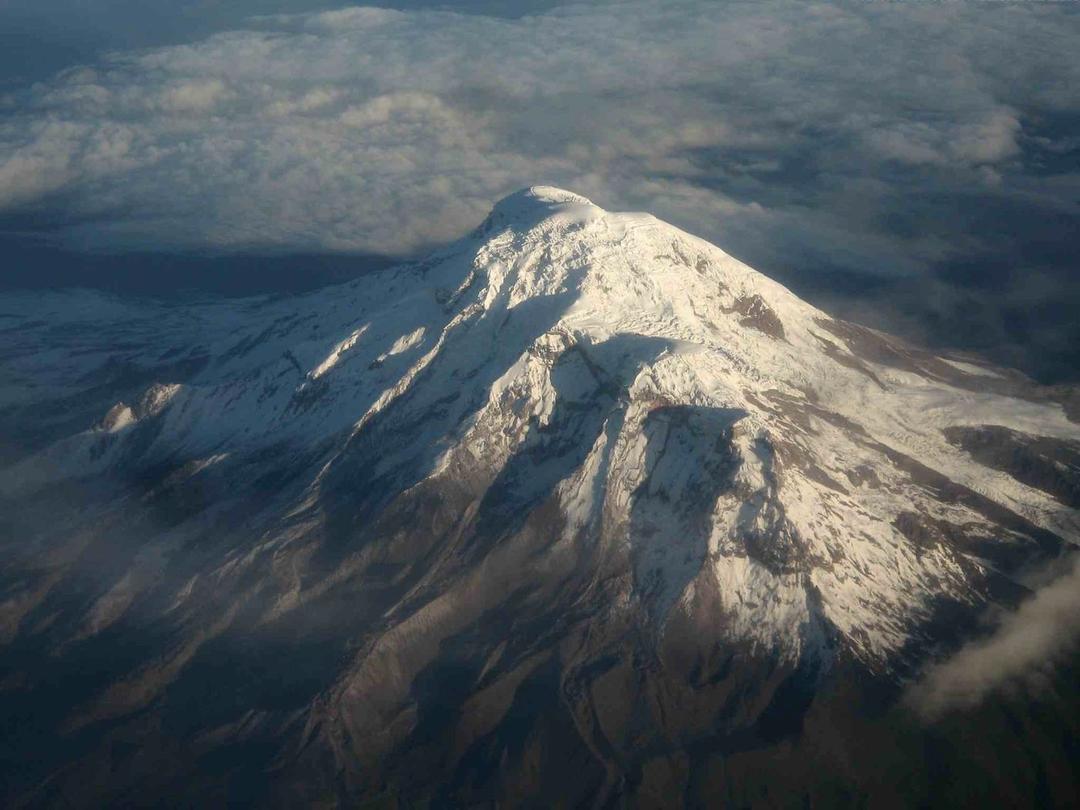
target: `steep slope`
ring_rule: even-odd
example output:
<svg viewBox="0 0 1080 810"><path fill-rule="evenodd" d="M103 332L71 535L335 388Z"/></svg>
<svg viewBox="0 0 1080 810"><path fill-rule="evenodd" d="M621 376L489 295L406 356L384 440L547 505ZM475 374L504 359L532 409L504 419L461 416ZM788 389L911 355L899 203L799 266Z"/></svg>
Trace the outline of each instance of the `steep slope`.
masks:
<svg viewBox="0 0 1080 810"><path fill-rule="evenodd" d="M1028 566L1064 555L1080 541L1077 398L969 358L937 357L865 328L833 319L716 248L646 215L608 213L573 193L541 186L503 200L476 233L429 259L299 298L170 307L79 292L6 298L2 364L5 526L1 627L15 675L4 683L12 706L49 705L10 741L9 763L44 746L52 749L10 792L46 802L180 790L192 800L260 797L269 772L277 798L582 804L681 796L690 804L717 787L708 765L813 737L803 722L835 701L895 689L929 656L957 641L988 605L1016 603ZM804 756L798 791L827 790ZM751 777L729 775L724 791L744 802ZM114 774L97 795L87 788L105 762ZM1076 778L1059 763L1056 790Z"/></svg>

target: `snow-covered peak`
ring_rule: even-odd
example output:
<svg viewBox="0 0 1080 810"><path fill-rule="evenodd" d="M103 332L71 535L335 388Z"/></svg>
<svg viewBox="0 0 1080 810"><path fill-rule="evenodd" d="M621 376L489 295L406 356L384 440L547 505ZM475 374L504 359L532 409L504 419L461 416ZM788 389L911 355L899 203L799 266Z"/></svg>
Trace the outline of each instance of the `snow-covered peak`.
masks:
<svg viewBox="0 0 1080 810"><path fill-rule="evenodd" d="M511 194L495 204L491 212L477 232L482 237L506 228L521 232L527 231L545 221L553 219L565 222L581 222L604 215L604 211L585 197L565 190L549 186L533 186Z"/></svg>
<svg viewBox="0 0 1080 810"><path fill-rule="evenodd" d="M587 198L571 191L551 186L539 185L522 189L505 197L493 206L493 212L499 212L512 221L518 217L531 218L537 212L554 212L570 206L587 206L598 208Z"/></svg>
<svg viewBox="0 0 1080 810"><path fill-rule="evenodd" d="M294 299L206 304L177 308L115 302L96 324L80 296L42 296L2 309L20 313L4 371L8 379L36 381L1 393L19 414L54 413L63 401L68 421L42 421L35 451L0 473L7 494L30 494L57 480L171 470L168 487L213 474L222 480L285 481L280 491L249 493L263 508L260 546L238 535L236 552L270 559L295 538L297 515L315 524L358 509L354 524L375 526L392 503L425 526L460 520L445 542L478 544L466 556L518 541L532 519L568 553L602 561L621 595L604 609L631 610L661 635L672 621L692 620L719 637L794 658L818 654L836 637L859 658L878 665L912 646L942 600L974 606L991 597L994 582L1024 561L1080 542L1080 523L1054 454L1079 439L1075 416L1058 392L1042 391L1013 373L923 352L872 330L835 320L717 247L646 214L609 212L568 191L538 185L504 198L475 233L431 258ZM1053 449L1046 458L986 453L977 437ZM290 466L273 477L259 471L283 452ZM524 566L505 575L510 582L529 575ZM289 610L295 593L273 608ZM428 571L423 581L449 582ZM77 337L79 353L64 350Z"/></svg>

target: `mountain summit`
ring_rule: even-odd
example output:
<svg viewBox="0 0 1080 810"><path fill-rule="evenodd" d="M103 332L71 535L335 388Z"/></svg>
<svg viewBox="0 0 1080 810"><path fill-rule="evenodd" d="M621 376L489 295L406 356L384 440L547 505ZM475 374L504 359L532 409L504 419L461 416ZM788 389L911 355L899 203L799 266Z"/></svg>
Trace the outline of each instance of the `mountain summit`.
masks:
<svg viewBox="0 0 1080 810"><path fill-rule="evenodd" d="M950 802L920 776L930 754L913 725L900 742L881 731L904 723L896 702L905 679L959 640L989 606L1012 606L1027 592L1021 573L1080 544L1080 429L1076 396L969 357L940 356L826 314L719 249L648 215L607 212L572 192L538 186L505 198L473 234L429 258L301 297L171 305L72 292L7 298L1 422L6 437L0 483L7 523L1 631L16 664L3 693L5 712L42 711L50 732L15 732L7 758L24 769L10 796L36 802L85 804L150 795L210 801L516 805L696 804L893 799ZM1021 790L1041 777L1018 766L1015 786L987 783L988 790Z"/></svg>

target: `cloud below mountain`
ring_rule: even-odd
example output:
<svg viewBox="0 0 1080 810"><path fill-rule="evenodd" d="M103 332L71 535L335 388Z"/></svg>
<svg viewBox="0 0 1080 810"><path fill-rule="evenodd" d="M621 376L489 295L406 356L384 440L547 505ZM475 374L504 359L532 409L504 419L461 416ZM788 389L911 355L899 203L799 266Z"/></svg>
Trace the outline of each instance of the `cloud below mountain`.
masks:
<svg viewBox="0 0 1080 810"><path fill-rule="evenodd" d="M221 250L350 250L403 256L452 238L478 223L494 199L525 185L546 181L578 190L611 208L644 208L719 243L807 294L836 298L843 315L883 284L893 302L885 327L940 337L961 313L990 348L1018 343L1018 328L1063 352L1076 331L1054 309L1080 298L1060 250L1061 228L1077 222L1080 181L1073 162L1078 146L1065 123L1080 114L1080 62L1074 54L1076 14L1056 5L601 2L561 6L517 19L419 9L364 8L252 18L244 30L227 30L189 44L118 53L0 97L0 216L85 247ZM1027 321L995 300L1026 294L1050 316ZM1058 246L1046 237L1047 223L1057 223Z"/></svg>
<svg viewBox="0 0 1080 810"><path fill-rule="evenodd" d="M909 693L909 701L926 720L933 720L952 710L973 708L981 703L995 691L1019 684L1033 684L1039 673L1051 668L1080 645L1080 558L1070 571L1040 589L1014 613L1007 615L990 638L972 643L928 671L924 677Z"/></svg>

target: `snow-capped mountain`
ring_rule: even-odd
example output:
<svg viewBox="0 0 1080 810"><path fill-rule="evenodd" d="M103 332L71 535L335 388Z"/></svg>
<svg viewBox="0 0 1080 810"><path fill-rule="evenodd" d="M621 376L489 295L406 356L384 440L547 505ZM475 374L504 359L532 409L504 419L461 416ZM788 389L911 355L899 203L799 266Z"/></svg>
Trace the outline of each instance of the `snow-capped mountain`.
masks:
<svg viewBox="0 0 1080 810"><path fill-rule="evenodd" d="M900 684L993 605L1011 606L1025 591L1021 573L1080 544L1080 407L1075 391L1045 388L969 357L932 355L865 327L833 319L719 249L645 214L608 213L572 192L539 186L504 199L475 233L430 258L301 297L171 305L78 292L8 296L0 303L5 534L0 632L14 661L7 699L50 702L45 715L63 745L11 794L60 804L105 763L134 789L181 790L185 796L261 796L260 801L432 801L435 805L648 802L657 790L714 791L736 802L758 789L747 752L805 743L815 707L859 683ZM172 770L148 774L135 753L117 760L120 742L156 752L176 738ZM739 755L737 770L697 786L713 758ZM828 797L809 765L798 790ZM56 697L59 673L79 674L77 686Z"/></svg>

